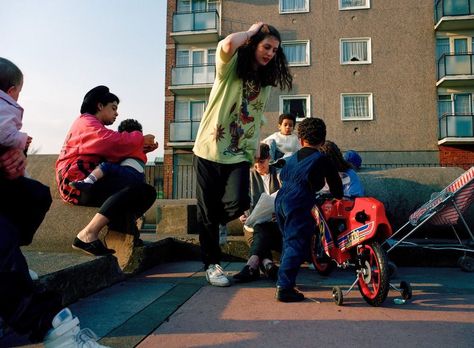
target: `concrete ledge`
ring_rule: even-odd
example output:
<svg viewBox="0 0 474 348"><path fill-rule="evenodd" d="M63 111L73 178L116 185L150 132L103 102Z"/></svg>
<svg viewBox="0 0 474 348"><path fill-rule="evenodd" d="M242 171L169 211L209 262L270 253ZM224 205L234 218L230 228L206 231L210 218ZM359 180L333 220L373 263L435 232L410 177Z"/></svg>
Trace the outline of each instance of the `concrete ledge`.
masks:
<svg viewBox="0 0 474 348"><path fill-rule="evenodd" d="M93 217L99 209L95 207L76 206L63 202L60 197L55 180L55 162L58 155L34 155L28 157L28 171L33 178L49 186L53 200L51 207L46 216L43 222L36 233L32 244L23 250L30 251L53 252L73 252L71 245L75 236ZM137 256L141 253L136 249L133 236L105 229L101 233L100 238L105 241L108 246L116 250L116 258L121 269L129 273L133 273L139 266L136 261Z"/></svg>
<svg viewBox="0 0 474 348"><path fill-rule="evenodd" d="M197 224L197 208L195 199L182 199L178 200L158 200L156 206L156 232L160 235L166 235L170 234L177 235L184 235L192 233L195 233Z"/></svg>

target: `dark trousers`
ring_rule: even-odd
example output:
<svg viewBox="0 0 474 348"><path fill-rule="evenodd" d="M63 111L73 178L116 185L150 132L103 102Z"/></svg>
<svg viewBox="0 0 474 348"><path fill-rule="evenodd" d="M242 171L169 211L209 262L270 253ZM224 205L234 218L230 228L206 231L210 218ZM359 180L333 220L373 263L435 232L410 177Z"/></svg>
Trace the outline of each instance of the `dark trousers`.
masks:
<svg viewBox="0 0 474 348"><path fill-rule="evenodd" d="M261 261L266 258L272 260L272 256L271 251L274 250L280 252L282 251L282 235L278 226L277 222L267 222L254 225L254 230L253 235L251 240L250 251L250 255L257 255Z"/></svg>
<svg viewBox="0 0 474 348"><path fill-rule="evenodd" d="M283 237L283 247L278 275L277 286L284 288L293 288L296 284L296 278L301 264L309 258L310 252L311 239L316 227L314 220L309 209L289 210L285 211L286 204L277 201L276 208L277 218Z"/></svg>
<svg viewBox="0 0 474 348"><path fill-rule="evenodd" d="M197 187L196 191L198 224L202 259L206 269L209 264L219 264L221 259L221 250L219 245L218 224L224 224L240 216L244 211L248 209L250 204L249 189L249 162L244 162L233 164L222 164L210 161L194 156L193 163L197 178Z"/></svg>
<svg viewBox="0 0 474 348"><path fill-rule="evenodd" d="M156 192L154 187L144 183L136 182L130 183L130 179L119 176L110 175L102 178L92 185L89 191L82 191L79 200L79 205L92 206L100 207L99 212L110 220L108 225L110 229L118 232L135 234L138 235L138 231L136 225L136 220L148 210L156 199Z"/></svg>
<svg viewBox="0 0 474 348"><path fill-rule="evenodd" d="M34 180L22 177L15 180L8 180L0 179L0 315L8 325L21 334L29 334L32 341L41 341L46 333L51 327L52 318L62 309L62 300L60 295L52 292L43 292L36 290L29 274L26 260L20 249L20 245L30 244L36 230L41 223L52 202L49 188Z"/></svg>

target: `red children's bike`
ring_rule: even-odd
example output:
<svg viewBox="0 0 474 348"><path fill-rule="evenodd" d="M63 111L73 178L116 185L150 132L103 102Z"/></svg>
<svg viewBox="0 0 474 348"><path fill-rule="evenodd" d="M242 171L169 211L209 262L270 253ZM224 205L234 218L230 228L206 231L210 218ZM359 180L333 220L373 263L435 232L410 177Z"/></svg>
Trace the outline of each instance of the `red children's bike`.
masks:
<svg viewBox="0 0 474 348"><path fill-rule="evenodd" d="M412 294L411 285L403 280L398 288L390 284L390 272L387 254L381 245L392 233L392 228L387 219L383 203L371 197L363 197L351 199L336 200L327 195L322 195L317 198L317 203L311 211L318 227L312 241L311 254L313 264L320 275L329 275L335 266L342 268L355 268L356 279L347 291L343 292L339 286L334 287L332 291L333 299L337 305L343 305L343 296L348 294L353 288L357 284L361 294L365 301L373 306L380 306L385 300L391 287L400 292L405 300L411 298Z"/></svg>

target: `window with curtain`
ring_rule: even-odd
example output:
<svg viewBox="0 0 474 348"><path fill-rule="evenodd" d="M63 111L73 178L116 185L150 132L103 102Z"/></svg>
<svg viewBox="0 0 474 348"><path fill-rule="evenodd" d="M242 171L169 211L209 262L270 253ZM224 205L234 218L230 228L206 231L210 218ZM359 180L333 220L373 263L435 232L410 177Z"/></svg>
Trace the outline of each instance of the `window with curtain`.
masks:
<svg viewBox="0 0 474 348"><path fill-rule="evenodd" d="M294 115L299 119L305 118L306 117L310 117L310 95L285 95L287 96L281 95L279 102L279 113L290 113Z"/></svg>
<svg viewBox="0 0 474 348"><path fill-rule="evenodd" d="M284 52L287 59L289 65L292 66L305 65L309 65L309 41L287 41L282 43L282 48Z"/></svg>
<svg viewBox="0 0 474 348"><path fill-rule="evenodd" d="M341 117L343 121L354 120L372 120L373 116L372 93L354 94L345 94L341 94Z"/></svg>
<svg viewBox="0 0 474 348"><path fill-rule="evenodd" d="M177 5L177 12L190 12L191 10L191 1L189 0L178 0Z"/></svg>
<svg viewBox="0 0 474 348"><path fill-rule="evenodd" d="M340 39L340 60L341 64L371 64L371 38L352 38L350 39Z"/></svg>
<svg viewBox="0 0 474 348"><path fill-rule="evenodd" d="M285 13L304 12L308 12L309 10L309 5L308 0L279 0L279 5L280 13Z"/></svg>
<svg viewBox="0 0 474 348"><path fill-rule="evenodd" d="M370 0L339 0L339 9L343 10L350 9L365 9L370 8Z"/></svg>
<svg viewBox="0 0 474 348"><path fill-rule="evenodd" d="M176 64L178 66L189 66L190 64L190 60L189 62L190 57L189 52L188 50L179 50L177 51Z"/></svg>

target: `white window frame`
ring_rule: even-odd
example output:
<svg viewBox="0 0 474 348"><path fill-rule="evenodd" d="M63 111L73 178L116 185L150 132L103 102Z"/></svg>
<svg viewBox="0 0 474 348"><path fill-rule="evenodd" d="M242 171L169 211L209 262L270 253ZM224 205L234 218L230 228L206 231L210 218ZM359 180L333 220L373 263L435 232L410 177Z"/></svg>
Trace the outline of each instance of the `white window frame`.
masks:
<svg viewBox="0 0 474 348"><path fill-rule="evenodd" d="M301 121L305 118L311 117L311 95L309 94L302 94L298 95L280 95L279 98L279 114L280 114L284 113L284 109L283 105L285 100L302 99L306 99L306 104L305 117L297 117L297 121Z"/></svg>
<svg viewBox="0 0 474 348"><path fill-rule="evenodd" d="M305 44L306 48L305 61L301 63L292 63L288 62L289 67L290 66L309 66L311 61L310 56L310 41L308 40L290 40L286 41L282 41L282 47L286 45L290 46L292 45Z"/></svg>
<svg viewBox="0 0 474 348"><path fill-rule="evenodd" d="M343 65L353 65L370 64L372 63L371 56L371 38L369 37L359 37L355 38L342 38L338 41L340 41L340 64ZM345 42L367 42L367 60L365 61L344 61L343 58L343 43L347 43Z"/></svg>
<svg viewBox="0 0 474 348"><path fill-rule="evenodd" d="M341 93L340 102L340 112L341 120L344 121L368 121L373 120L373 94L369 92L362 92L358 93ZM369 113L370 114L365 117L345 117L344 114L344 97L347 96L364 96L368 97L368 103Z"/></svg>
<svg viewBox="0 0 474 348"><path fill-rule="evenodd" d="M309 12L309 0L305 0L305 8L302 10L290 10L284 11L282 7L282 1L285 1L283 0L279 0L279 14L288 14L301 13L305 13Z"/></svg>
<svg viewBox="0 0 474 348"><path fill-rule="evenodd" d="M339 10L343 11L346 10L351 10L366 9L370 9L370 0L366 0L366 5L358 6L351 6L343 7L343 0L340 0L338 1L339 5Z"/></svg>

